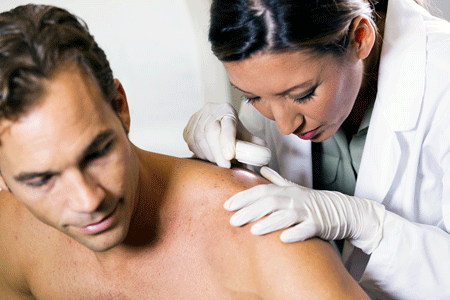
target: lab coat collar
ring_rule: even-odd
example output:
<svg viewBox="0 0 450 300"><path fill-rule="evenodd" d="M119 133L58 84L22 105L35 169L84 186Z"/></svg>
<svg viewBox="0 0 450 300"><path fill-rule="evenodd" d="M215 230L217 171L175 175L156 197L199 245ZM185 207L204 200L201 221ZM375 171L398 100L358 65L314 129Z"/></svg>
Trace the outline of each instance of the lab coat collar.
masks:
<svg viewBox="0 0 450 300"><path fill-rule="evenodd" d="M429 13L412 0L389 0L379 69L378 91L375 104L380 106L381 111L385 116L390 129L394 131L403 131L413 129L417 122L421 107L424 92L425 80L426 52L426 34L422 14Z"/></svg>

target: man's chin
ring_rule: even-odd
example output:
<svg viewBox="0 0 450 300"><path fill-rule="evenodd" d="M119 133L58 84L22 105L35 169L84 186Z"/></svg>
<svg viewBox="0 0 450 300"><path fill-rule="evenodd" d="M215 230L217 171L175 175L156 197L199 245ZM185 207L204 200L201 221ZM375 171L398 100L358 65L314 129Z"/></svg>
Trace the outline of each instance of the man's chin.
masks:
<svg viewBox="0 0 450 300"><path fill-rule="evenodd" d="M126 237L127 229L123 228L114 228L113 230L92 236L76 236L78 237L70 236L82 245L94 252L104 252L109 250L121 244Z"/></svg>

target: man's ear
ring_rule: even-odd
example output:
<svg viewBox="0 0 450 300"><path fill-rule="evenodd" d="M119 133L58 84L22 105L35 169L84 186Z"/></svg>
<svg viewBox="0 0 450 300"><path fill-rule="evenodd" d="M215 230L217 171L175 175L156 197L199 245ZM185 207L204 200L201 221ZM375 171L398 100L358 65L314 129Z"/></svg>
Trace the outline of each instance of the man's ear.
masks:
<svg viewBox="0 0 450 300"><path fill-rule="evenodd" d="M352 21L350 33L351 40L351 44L355 47L358 59L365 59L370 53L374 45L376 38L376 33L374 28L369 20L363 17L359 16Z"/></svg>
<svg viewBox="0 0 450 300"><path fill-rule="evenodd" d="M1 172L1 169L0 171L0 189L3 190L10 192L9 188L8 187L3 178L3 176Z"/></svg>
<svg viewBox="0 0 450 300"><path fill-rule="evenodd" d="M122 122L127 134L129 133L130 129L130 116L129 109L126 96L124 89L122 85L118 79L114 79L114 84L116 91L116 97L115 102L116 100L117 113L119 117Z"/></svg>

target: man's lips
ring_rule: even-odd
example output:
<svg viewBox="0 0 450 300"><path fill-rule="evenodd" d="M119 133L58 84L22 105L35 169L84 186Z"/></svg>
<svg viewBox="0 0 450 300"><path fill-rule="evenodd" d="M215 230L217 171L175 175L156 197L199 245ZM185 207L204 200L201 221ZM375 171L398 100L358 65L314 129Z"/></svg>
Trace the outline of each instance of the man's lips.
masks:
<svg viewBox="0 0 450 300"><path fill-rule="evenodd" d="M91 234L95 234L104 231L110 227L114 224L117 218L117 212L118 204L117 204L113 211L109 214L100 220L96 222L80 227L81 230L86 233Z"/></svg>

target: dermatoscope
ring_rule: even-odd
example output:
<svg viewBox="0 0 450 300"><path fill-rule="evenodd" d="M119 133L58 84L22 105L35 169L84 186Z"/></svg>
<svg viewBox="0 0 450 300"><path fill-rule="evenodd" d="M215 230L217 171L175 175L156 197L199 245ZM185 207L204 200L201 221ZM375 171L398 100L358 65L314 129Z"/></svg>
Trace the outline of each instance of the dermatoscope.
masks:
<svg viewBox="0 0 450 300"><path fill-rule="evenodd" d="M242 163L259 167L268 164L271 158L271 153L270 149L266 148L266 147L251 143L240 140L236 140L236 152L235 159Z"/></svg>

